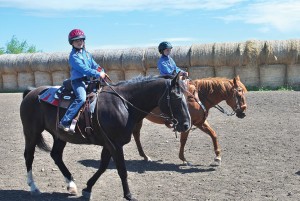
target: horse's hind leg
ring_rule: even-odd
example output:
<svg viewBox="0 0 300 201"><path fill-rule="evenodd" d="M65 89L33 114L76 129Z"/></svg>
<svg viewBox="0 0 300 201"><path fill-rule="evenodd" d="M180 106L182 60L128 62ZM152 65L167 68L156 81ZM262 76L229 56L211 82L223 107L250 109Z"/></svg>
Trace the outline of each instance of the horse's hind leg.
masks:
<svg viewBox="0 0 300 201"><path fill-rule="evenodd" d="M211 166L217 166L221 165L221 150L217 139L217 135L216 133L208 123L206 120L201 126L196 126L199 128L204 132L208 134L211 138L213 142L214 149L216 156L213 163L212 162Z"/></svg>
<svg viewBox="0 0 300 201"><path fill-rule="evenodd" d="M136 144L139 154L142 157L144 157L144 160L147 161L152 161L151 158L144 153L143 148L141 144L140 137L140 132L142 127L143 121L143 120L139 122L138 122L135 126L133 130L133 134Z"/></svg>
<svg viewBox="0 0 300 201"><path fill-rule="evenodd" d="M26 143L25 146L24 156L27 170L27 183L30 188L30 193L33 195L38 195L41 193L37 186L36 185L33 178L32 169L32 164L33 164L35 148L37 143L36 141L30 141L25 138Z"/></svg>
<svg viewBox="0 0 300 201"><path fill-rule="evenodd" d="M75 183L71 174L65 165L62 159L63 151L65 147L66 143L66 142L63 141L55 138L54 141L53 147L51 151L51 156L55 163L58 167L62 173L65 178L67 183L68 183L67 190L68 190L70 194L77 194L77 187Z"/></svg>

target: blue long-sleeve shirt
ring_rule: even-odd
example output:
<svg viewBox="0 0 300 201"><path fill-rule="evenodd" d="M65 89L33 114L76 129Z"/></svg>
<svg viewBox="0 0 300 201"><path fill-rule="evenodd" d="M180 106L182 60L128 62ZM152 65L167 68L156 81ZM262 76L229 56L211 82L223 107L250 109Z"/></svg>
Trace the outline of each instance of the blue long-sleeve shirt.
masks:
<svg viewBox="0 0 300 201"><path fill-rule="evenodd" d="M78 51L74 48L73 48L70 54L69 59L69 63L71 67L70 74L71 72L71 76L70 79L72 80L84 77L85 76L90 77L94 77L98 78L100 77L100 73L96 70L99 66L94 60L89 52L88 52L84 49L81 50L83 51ZM104 72L104 70L102 67L102 71Z"/></svg>
<svg viewBox="0 0 300 201"><path fill-rule="evenodd" d="M180 69L180 68L176 66L176 64L173 59L169 56L162 55L158 61L157 66L161 75L173 75L174 70L176 73L181 72L186 72Z"/></svg>

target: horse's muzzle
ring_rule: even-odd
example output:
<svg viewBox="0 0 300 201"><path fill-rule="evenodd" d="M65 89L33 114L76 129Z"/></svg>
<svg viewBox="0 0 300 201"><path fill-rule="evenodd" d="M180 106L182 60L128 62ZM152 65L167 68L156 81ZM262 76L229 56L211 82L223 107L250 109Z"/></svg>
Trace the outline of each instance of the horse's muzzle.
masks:
<svg viewBox="0 0 300 201"><path fill-rule="evenodd" d="M237 111L236 112L236 116L239 118L244 118L246 115L243 111L239 110Z"/></svg>

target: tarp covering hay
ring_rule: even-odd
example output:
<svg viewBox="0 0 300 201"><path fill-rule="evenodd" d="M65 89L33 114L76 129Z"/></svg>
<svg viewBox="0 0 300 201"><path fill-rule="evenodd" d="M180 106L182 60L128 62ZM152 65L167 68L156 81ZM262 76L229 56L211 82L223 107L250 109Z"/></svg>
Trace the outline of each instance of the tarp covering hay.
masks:
<svg viewBox="0 0 300 201"><path fill-rule="evenodd" d="M17 82L17 75L15 74L2 74L3 84L3 89L5 90L9 89L7 90L14 90L18 89Z"/></svg>
<svg viewBox="0 0 300 201"><path fill-rule="evenodd" d="M172 50L171 55L175 62L178 67L189 67L190 65L190 46L175 46Z"/></svg>
<svg viewBox="0 0 300 201"><path fill-rule="evenodd" d="M189 71L189 77L192 79L198 79L210 77L215 77L215 75L214 68L209 66L203 66L199 67L190 67L188 71Z"/></svg>
<svg viewBox="0 0 300 201"><path fill-rule="evenodd" d="M265 87L270 87L283 86L285 85L285 81L286 65L279 64L275 64L273 65L264 65L260 66L260 86Z"/></svg>
<svg viewBox="0 0 300 201"><path fill-rule="evenodd" d="M214 44L195 44L191 46L190 59L190 65L193 66L212 66L214 65L213 58L213 50Z"/></svg>
<svg viewBox="0 0 300 201"><path fill-rule="evenodd" d="M28 87L34 87L35 85L35 83L34 74L30 72L26 73L28 72L20 72L17 77L18 89L26 89Z"/></svg>
<svg viewBox="0 0 300 201"><path fill-rule="evenodd" d="M47 72L36 71L35 73L34 71L35 82L35 86L37 87L47 85L53 85L52 83L51 74Z"/></svg>
<svg viewBox="0 0 300 201"><path fill-rule="evenodd" d="M99 63L99 65L105 69L106 71L111 70L121 70L122 68L122 58L123 50L118 49L116 50L110 49L112 50L105 50L104 52L103 59L103 63Z"/></svg>
<svg viewBox="0 0 300 201"><path fill-rule="evenodd" d="M53 72L56 71L69 71L69 65L68 63L69 53L63 52L57 52L55 53L51 53L49 57L49 70Z"/></svg>
<svg viewBox="0 0 300 201"><path fill-rule="evenodd" d="M293 65L288 65L287 68L287 84L291 86L300 86L300 64L295 64Z"/></svg>
<svg viewBox="0 0 300 201"><path fill-rule="evenodd" d="M150 47L145 49L144 62L144 67L147 69L155 67L157 67L157 63L161 55L160 54L157 47Z"/></svg>

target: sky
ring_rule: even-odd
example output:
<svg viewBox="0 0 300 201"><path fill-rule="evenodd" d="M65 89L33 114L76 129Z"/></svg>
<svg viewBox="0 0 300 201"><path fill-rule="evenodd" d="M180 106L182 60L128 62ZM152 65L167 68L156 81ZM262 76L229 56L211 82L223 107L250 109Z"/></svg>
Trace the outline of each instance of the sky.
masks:
<svg viewBox="0 0 300 201"><path fill-rule="evenodd" d="M68 42L68 33L75 28L83 29L86 36L86 48L91 51L97 49L111 49L158 46L161 41L169 41L174 46L189 46L193 44L234 42L243 42L249 40L283 40L300 38L300 0L294 0L53 0L49 1L33 0L0 0L0 48L5 47L14 35L20 41L26 41L28 45L32 45L43 52L68 52L72 49Z"/></svg>

